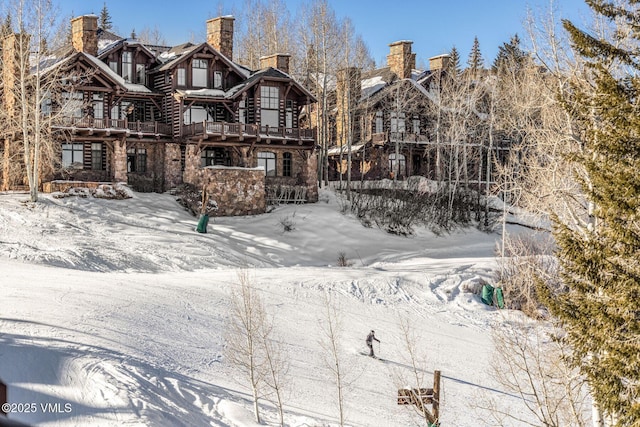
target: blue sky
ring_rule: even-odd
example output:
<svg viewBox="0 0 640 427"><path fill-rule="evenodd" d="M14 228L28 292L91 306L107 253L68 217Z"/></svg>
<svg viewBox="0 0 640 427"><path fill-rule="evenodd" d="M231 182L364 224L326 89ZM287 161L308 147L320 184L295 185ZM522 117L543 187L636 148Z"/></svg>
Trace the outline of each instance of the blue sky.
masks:
<svg viewBox="0 0 640 427"><path fill-rule="evenodd" d="M493 61L499 46L516 33L525 38L523 23L528 5L533 11L548 7L550 0L401 0L394 1L364 0L328 0L338 17L349 17L353 21L356 31L362 35L377 63L384 63L388 50L388 44L398 40L412 40L418 63L427 63L429 57L448 52L455 45L461 54L463 65L466 61L474 36L478 37L487 66ZM224 14L232 14L243 6L244 0L219 1L212 0L164 1L128 0L108 0L107 5L118 33L123 36L129 35L134 28L138 31L145 27L153 28L157 26L170 44L178 44L191 39L199 40L204 38L204 23L208 18ZM60 15L99 13L105 0L57 0ZM561 15L581 23L589 10L582 0L555 0ZM292 15L304 0L286 0Z"/></svg>

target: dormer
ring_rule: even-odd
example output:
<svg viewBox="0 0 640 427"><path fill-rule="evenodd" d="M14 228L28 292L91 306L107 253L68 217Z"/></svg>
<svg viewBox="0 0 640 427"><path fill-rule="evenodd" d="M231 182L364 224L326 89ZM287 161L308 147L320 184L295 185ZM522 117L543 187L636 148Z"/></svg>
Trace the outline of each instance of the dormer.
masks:
<svg viewBox="0 0 640 427"><path fill-rule="evenodd" d="M111 45L106 49L99 52L98 58L108 65L111 70L120 76L128 83L147 85L147 73L156 63L155 55L143 45L137 41L128 39L120 41Z"/></svg>

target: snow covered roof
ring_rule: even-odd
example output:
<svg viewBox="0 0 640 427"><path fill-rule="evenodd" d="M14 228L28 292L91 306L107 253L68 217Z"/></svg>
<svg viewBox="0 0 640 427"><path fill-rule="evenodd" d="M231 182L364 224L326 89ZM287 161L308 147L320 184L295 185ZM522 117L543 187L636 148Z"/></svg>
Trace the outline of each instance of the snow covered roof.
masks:
<svg viewBox="0 0 640 427"><path fill-rule="evenodd" d="M333 147L327 150L328 155L330 156L334 156L342 154L347 154L349 151L349 147L346 145L341 145L339 146ZM363 149L365 145L365 143L361 143L359 144L352 144L351 147L351 153L354 153L359 151Z"/></svg>

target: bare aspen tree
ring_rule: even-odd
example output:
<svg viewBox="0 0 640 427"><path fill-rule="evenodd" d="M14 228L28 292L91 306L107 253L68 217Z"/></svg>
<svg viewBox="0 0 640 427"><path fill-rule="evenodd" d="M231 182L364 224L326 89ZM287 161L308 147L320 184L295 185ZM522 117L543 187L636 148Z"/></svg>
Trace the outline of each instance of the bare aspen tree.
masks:
<svg viewBox="0 0 640 427"><path fill-rule="evenodd" d="M336 388L338 413L340 426L344 426L346 421L346 393L351 383L352 379L347 373L349 368L346 362L343 349L341 344L343 331L342 317L337 302L332 299L328 291L324 293L324 316L320 323L322 336L320 338L319 343L323 351L322 354L324 365L331 374L334 384Z"/></svg>
<svg viewBox="0 0 640 427"><path fill-rule="evenodd" d="M231 296L229 328L226 335L226 342L225 351L227 360L241 371L248 383L251 390L254 408L254 416L257 423L261 420L259 404L259 398L273 396L279 415L281 425L284 425L284 393L288 368L288 358L285 350L275 336L274 321L268 314L267 310L258 292L252 283L249 272L241 269L237 274L238 287L232 291Z"/></svg>
<svg viewBox="0 0 640 427"><path fill-rule="evenodd" d="M551 326L520 318L511 318L493 331L494 351L494 359L491 365L495 378L505 391L519 396L527 409L526 415L513 412L509 406L493 398L486 399L478 405L487 410L493 418L493 425L508 426L516 424L521 425L559 427L565 426L586 427L591 423L587 416L589 407L588 390L584 377L568 363L570 356L570 348L561 335L553 335L563 333Z"/></svg>
<svg viewBox="0 0 640 427"><path fill-rule="evenodd" d="M294 42L290 15L285 3L281 0L245 0L242 10L238 17L237 36L237 61L253 69L260 69L260 57L280 53L285 53L293 55L292 60L297 63L296 50L293 45Z"/></svg>
<svg viewBox="0 0 640 427"><path fill-rule="evenodd" d="M37 202L42 178L59 167L60 139L63 135L54 132L53 126L75 109L83 107L78 102L64 95L71 93L90 76L91 72L74 70L65 66L64 62L52 55L50 51L62 38L58 32L61 27L57 24L51 0L13 0L7 5L8 14L12 17L15 27L3 41L6 45L3 54L3 97L5 154L3 171L5 187L10 180L19 185L23 179L28 184L31 201ZM19 151L22 158L21 167L16 167L16 155Z"/></svg>
<svg viewBox="0 0 640 427"><path fill-rule="evenodd" d="M430 384L425 379L425 374L427 371L427 356L423 349L425 348L420 341L417 333L418 329L413 325L408 317L399 313L397 325L400 333L399 335L404 361L407 365L409 369L394 369L395 380L398 388L408 387L412 389L429 388ZM435 420L428 410L426 405L415 405L414 409L427 426L436 425L438 420Z"/></svg>
<svg viewBox="0 0 640 427"><path fill-rule="evenodd" d="M262 326L260 336L264 352L265 365L264 382L266 387L265 392L268 399L273 396L274 403L278 411L280 425L284 427L284 393L286 389L287 381L287 376L289 369L289 357L284 346L275 334L272 319L265 318L265 322Z"/></svg>
<svg viewBox="0 0 640 427"><path fill-rule="evenodd" d="M259 404L259 400L264 379L265 365L266 361L263 349L263 336L266 314L261 299L252 285L248 272L243 270L237 273L238 287L232 291L231 297L229 326L226 343L226 356L230 363L242 371L247 380L252 395L254 410L254 415L256 422L261 423Z"/></svg>
<svg viewBox="0 0 640 427"><path fill-rule="evenodd" d="M317 129L317 138L321 153L319 157L318 177L320 185L328 185L328 150L332 135L332 123L329 115L335 105L335 96L331 96L336 84L335 75L337 63L334 59L339 56L341 46L338 21L333 11L326 0L315 0L309 4L301 7L298 30L299 38L303 41L306 72L303 72L308 82L308 86L316 96L318 103L313 113L313 121Z"/></svg>

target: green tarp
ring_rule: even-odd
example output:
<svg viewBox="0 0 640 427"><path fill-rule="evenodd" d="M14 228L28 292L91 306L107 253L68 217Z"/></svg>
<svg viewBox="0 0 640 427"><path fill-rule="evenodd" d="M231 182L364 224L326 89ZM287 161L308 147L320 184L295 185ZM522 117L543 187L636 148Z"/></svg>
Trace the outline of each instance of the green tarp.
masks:
<svg viewBox="0 0 640 427"><path fill-rule="evenodd" d="M493 305L493 297L494 287L488 284L484 284L482 290L482 297L481 295L482 302L488 305Z"/></svg>
<svg viewBox="0 0 640 427"><path fill-rule="evenodd" d="M200 233L207 233L207 228L209 217L208 215L204 214L205 215L201 215L200 219L199 219L196 231Z"/></svg>
<svg viewBox="0 0 640 427"><path fill-rule="evenodd" d="M504 308L504 300L503 291L501 287L495 288L488 284L484 284L482 290L482 297L481 295L482 302L488 305L494 305L494 294L496 303L499 308Z"/></svg>
<svg viewBox="0 0 640 427"><path fill-rule="evenodd" d="M504 300L503 291L501 287L499 287L495 289L495 293L496 299L497 304L500 309L504 308Z"/></svg>

